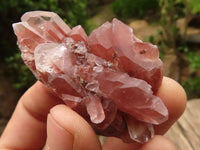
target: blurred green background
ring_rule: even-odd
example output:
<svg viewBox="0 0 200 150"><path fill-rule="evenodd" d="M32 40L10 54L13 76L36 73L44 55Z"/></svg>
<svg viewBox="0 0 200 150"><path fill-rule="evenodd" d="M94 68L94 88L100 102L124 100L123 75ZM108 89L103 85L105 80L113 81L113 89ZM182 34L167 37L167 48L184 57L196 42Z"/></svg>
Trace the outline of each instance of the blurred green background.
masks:
<svg viewBox="0 0 200 150"><path fill-rule="evenodd" d="M0 0L0 32L1 34L0 41L0 102L1 106L0 117L6 120L9 119L18 98L22 93L36 81L32 74L24 64L20 56L20 52L16 44L17 39L13 32L12 23L19 22L22 14L28 11L39 10L46 10L55 12L71 27L81 24L88 34L94 29L106 21L110 21L115 17L121 20L132 27L136 35L143 40L158 45L160 52L160 56L165 65L165 75L175 79L185 88L189 99L200 97L200 16L200 0ZM0 125L6 123L6 121L0 121Z"/></svg>

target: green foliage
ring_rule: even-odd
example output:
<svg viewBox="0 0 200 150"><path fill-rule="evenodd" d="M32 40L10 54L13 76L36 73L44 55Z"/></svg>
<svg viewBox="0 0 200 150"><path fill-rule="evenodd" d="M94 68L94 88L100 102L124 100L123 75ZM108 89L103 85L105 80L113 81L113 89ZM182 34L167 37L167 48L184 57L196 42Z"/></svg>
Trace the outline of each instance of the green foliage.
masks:
<svg viewBox="0 0 200 150"><path fill-rule="evenodd" d="M189 66L192 72L200 71L200 53L198 52L188 52L187 57L188 62L189 60Z"/></svg>
<svg viewBox="0 0 200 150"><path fill-rule="evenodd" d="M1 0L0 3L0 16L1 22L0 31L1 35L5 35L0 41L1 48L0 51L2 55L0 56L0 60L4 60L4 58L13 54L15 54L16 50L15 46L16 40L16 39L13 33L12 26L11 24L15 22L19 22L22 14L28 11L40 10L44 10L56 12L58 14L64 19L65 19L66 23L72 27L73 26L80 24L87 30L88 29L87 22L87 0Z"/></svg>
<svg viewBox="0 0 200 150"><path fill-rule="evenodd" d="M165 36L158 41L163 41L159 44L163 43L168 46L167 49L171 48L174 50L174 54L176 54L178 59L179 59L180 65L179 67L182 69L184 63L183 60L188 61L189 63L190 74L193 76L188 78L181 82L186 91L187 94L189 98L199 97L200 95L200 53L197 53L189 51L189 47L187 46L186 37L186 33L189 21L191 20L194 15L200 13L200 4L199 0L159 0L159 4L161 11L161 15L160 22L163 28L164 34ZM179 18L183 18L184 17L185 19L185 25L184 23L185 28L181 32L178 28L176 22ZM188 60L185 60L185 55L187 59Z"/></svg>
<svg viewBox="0 0 200 150"><path fill-rule="evenodd" d="M184 43L186 40L186 36L187 26L193 15L200 13L200 1L198 0L159 0L159 4L161 11L161 15L160 22L163 27L166 36L165 39L166 41L169 46L175 49L177 47L182 47L181 49L182 51L185 44L186 46L186 43ZM184 23L185 29L182 30L182 34L178 28L176 22L179 18L183 18L184 16L185 20L185 25ZM181 41L183 42L179 43L177 43ZM184 52L186 50L185 48ZM181 40L180 38L181 36Z"/></svg>
<svg viewBox="0 0 200 150"><path fill-rule="evenodd" d="M6 57L7 67L7 73L11 76L13 81L14 81L13 86L13 88L18 89L25 90L26 87L30 87L36 80L32 73L28 68L26 65L24 65L23 61L22 61L20 52L19 52L14 55L7 58Z"/></svg>
<svg viewBox="0 0 200 150"><path fill-rule="evenodd" d="M156 7L158 7L158 0L115 0L113 3L113 11L119 16L124 18L135 17L140 17L147 13L150 10L155 10Z"/></svg>
<svg viewBox="0 0 200 150"><path fill-rule="evenodd" d="M200 1L198 0L187 0L188 6L192 14L196 14L200 13Z"/></svg>
<svg viewBox="0 0 200 150"><path fill-rule="evenodd" d="M188 52L187 57L187 59L189 63L190 73L191 71L192 76L188 78L184 81L182 83L183 87L184 87L189 98L193 98L200 97L200 91L199 93L200 89L200 52Z"/></svg>
<svg viewBox="0 0 200 150"><path fill-rule="evenodd" d="M195 98L199 98L200 96L200 91L199 93L200 89L200 76L195 76L197 77L190 77L186 79L188 80L183 81L182 84L187 94L188 98L188 99Z"/></svg>
<svg viewBox="0 0 200 150"><path fill-rule="evenodd" d="M10 13L10 11L15 12L20 15L25 12L29 11L38 10L45 10L52 11L57 13L63 17L67 19L67 23L69 23L74 26L75 25L84 23L83 24L84 26L87 13L86 10L87 4L87 0L19 0L1 0L0 3L0 12L2 12L5 14Z"/></svg>
<svg viewBox="0 0 200 150"><path fill-rule="evenodd" d="M159 5L161 10L160 24L162 25L165 37L163 39L169 47L175 49L177 45L177 40L180 33L178 27L176 26L176 22L179 18L184 16L184 13L182 8L184 7L183 3L182 3L178 0L159 0Z"/></svg>
<svg viewBox="0 0 200 150"><path fill-rule="evenodd" d="M14 87L18 89L29 87L35 80L32 74L24 64L21 59L16 43L17 40L12 28L12 23L21 21L20 20L21 15L27 11L42 10L52 11L57 13L60 17L64 19L67 24L72 27L76 25L81 24L87 32L88 27L87 22L87 10L88 0L0 0L0 16L1 24L0 28L1 38L0 43L1 47L0 52L1 53L0 58L0 63L5 63L8 67L8 72L13 80L14 82Z"/></svg>

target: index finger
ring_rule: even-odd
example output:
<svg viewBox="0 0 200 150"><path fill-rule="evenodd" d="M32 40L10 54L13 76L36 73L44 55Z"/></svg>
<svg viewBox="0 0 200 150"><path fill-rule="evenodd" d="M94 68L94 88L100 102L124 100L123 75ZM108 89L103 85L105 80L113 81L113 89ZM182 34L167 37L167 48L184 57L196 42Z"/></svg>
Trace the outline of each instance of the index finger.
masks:
<svg viewBox="0 0 200 150"><path fill-rule="evenodd" d="M0 148L17 149L30 149L30 147L33 149L42 149L45 143L46 139L46 123L47 115L52 107L63 102L57 97L46 87L40 82L38 81L21 97L12 116L5 129L1 137L0 142Z"/></svg>

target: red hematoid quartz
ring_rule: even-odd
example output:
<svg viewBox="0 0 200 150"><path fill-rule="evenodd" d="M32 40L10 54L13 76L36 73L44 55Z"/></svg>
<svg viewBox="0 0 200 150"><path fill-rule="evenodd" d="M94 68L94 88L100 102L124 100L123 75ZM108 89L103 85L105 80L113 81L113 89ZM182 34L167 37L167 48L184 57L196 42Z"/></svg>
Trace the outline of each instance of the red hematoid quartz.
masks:
<svg viewBox="0 0 200 150"><path fill-rule="evenodd" d="M17 43L22 53L22 57L25 63L31 70L36 77L55 92L65 103L82 116L89 122L97 134L108 136L113 136L121 138L126 142L147 142L154 134L154 126L162 123L168 119L168 110L160 98L155 95L161 84L163 73L163 65L159 57L159 52L157 46L143 42L134 36L132 29L117 19L113 19L111 23L107 22L92 32L88 38L83 28L79 25L71 29L58 15L52 12L38 11L32 11L24 14L21 18L22 22L13 24L14 31L18 39Z"/></svg>

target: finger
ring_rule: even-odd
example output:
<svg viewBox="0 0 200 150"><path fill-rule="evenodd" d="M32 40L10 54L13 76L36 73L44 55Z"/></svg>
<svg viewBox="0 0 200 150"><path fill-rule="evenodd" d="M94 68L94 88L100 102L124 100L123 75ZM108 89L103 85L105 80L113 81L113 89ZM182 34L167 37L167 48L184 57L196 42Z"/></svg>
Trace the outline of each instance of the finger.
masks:
<svg viewBox="0 0 200 150"><path fill-rule="evenodd" d="M71 149L76 150L100 150L101 148L100 143L95 133L89 124L80 116L75 112L65 105L57 105L50 110L50 113L48 117L47 138L46 149L55 150L55 149L64 150L68 149L71 150Z"/></svg>
<svg viewBox="0 0 200 150"><path fill-rule="evenodd" d="M187 97L185 92L181 85L172 79L168 78L169 77L164 77L162 84L159 90L158 91L157 96L158 96L162 99L168 110L169 114L169 119L165 122L157 126L154 126L156 135L157 134L159 134L163 135L174 123L174 122L178 120L178 119L183 113L185 109L187 100Z"/></svg>
<svg viewBox="0 0 200 150"><path fill-rule="evenodd" d="M47 139L45 147L45 150L52 150L56 149L61 150L72 150L73 148L74 139L73 134L68 131L55 121L51 115L51 114L48 115L47 124Z"/></svg>
<svg viewBox="0 0 200 150"><path fill-rule="evenodd" d="M18 103L14 112L10 120L1 137L0 142L0 148L17 149L42 149L45 143L46 139L46 120L49 109L58 104L62 103L62 101L53 95L49 89L45 87L42 83L38 82L36 82L21 98Z"/></svg>
<svg viewBox="0 0 200 150"><path fill-rule="evenodd" d="M164 134L171 126L181 115L184 112L186 104L187 99L186 96L184 89L175 81L167 77L164 77L160 88L158 91L157 96L161 97L161 98L165 104L168 109L169 113L169 119L164 123L157 126L155 126L155 133L158 134ZM122 149L138 149L139 145L140 146L142 145L138 143L133 143L129 144L127 143L123 143L122 140L115 138L108 138L103 146L103 148L106 150L117 149L115 150Z"/></svg>
<svg viewBox="0 0 200 150"><path fill-rule="evenodd" d="M106 146L103 147L103 150L177 150L176 146L169 140L165 137L164 136L156 135L148 142L142 145L143 144L128 143L130 144L124 143L123 142L123 141L117 138L108 138L106 145Z"/></svg>
<svg viewBox="0 0 200 150"><path fill-rule="evenodd" d="M103 146L103 150L138 150L141 145L140 143L124 143L121 139L113 137L108 137L105 142Z"/></svg>
<svg viewBox="0 0 200 150"><path fill-rule="evenodd" d="M143 145L142 146L139 150L178 150L174 144L169 140L165 137L164 136L156 135L158 136L154 136L154 138L153 138L147 143Z"/></svg>

